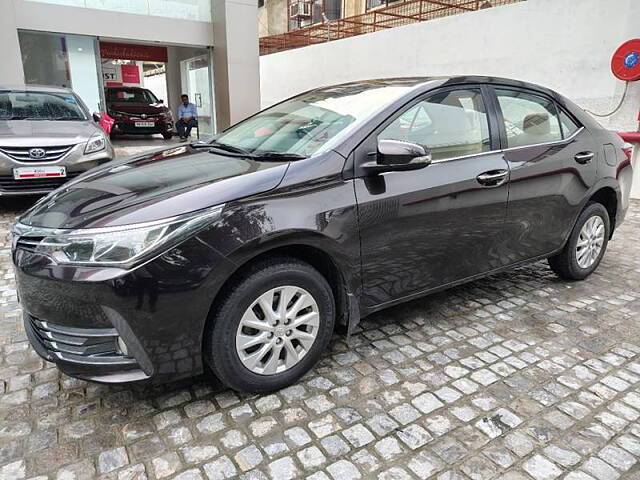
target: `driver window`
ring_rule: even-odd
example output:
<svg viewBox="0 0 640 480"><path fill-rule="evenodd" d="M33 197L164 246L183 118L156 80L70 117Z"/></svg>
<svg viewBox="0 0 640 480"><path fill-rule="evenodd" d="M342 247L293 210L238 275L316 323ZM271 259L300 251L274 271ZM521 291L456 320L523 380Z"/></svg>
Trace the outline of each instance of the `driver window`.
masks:
<svg viewBox="0 0 640 480"><path fill-rule="evenodd" d="M487 116L483 102L481 93L479 89L465 89L438 93L416 104L401 114L378 135L378 140L385 139L400 140L422 145L429 150L434 160L439 160L480 153L490 150L490 137Z"/></svg>

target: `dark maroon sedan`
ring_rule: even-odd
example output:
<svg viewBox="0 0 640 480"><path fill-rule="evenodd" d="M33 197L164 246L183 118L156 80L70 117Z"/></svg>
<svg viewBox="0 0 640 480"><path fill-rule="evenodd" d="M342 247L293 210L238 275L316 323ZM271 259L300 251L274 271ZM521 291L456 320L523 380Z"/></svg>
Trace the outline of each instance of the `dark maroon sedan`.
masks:
<svg viewBox="0 0 640 480"><path fill-rule="evenodd" d="M270 392L295 383L319 361L337 326L352 333L361 318L388 307L543 258L560 277L570 280L587 279L597 268L628 209L632 174L630 154L618 136L602 127L574 103L552 90L525 82L492 77L428 77L362 81L313 90L273 106L220 133L213 141L183 144L102 165L62 186L21 216L13 228L12 254L26 334L37 353L70 375L100 382L167 381L202 373L207 365L227 386L243 392Z"/></svg>
<svg viewBox="0 0 640 480"><path fill-rule="evenodd" d="M159 100L150 90L138 87L107 87L105 91L108 115L112 117L115 122L111 131L111 137L121 134L135 135L140 134L161 134L166 140L173 137L173 120L171 112L164 104L163 100Z"/></svg>

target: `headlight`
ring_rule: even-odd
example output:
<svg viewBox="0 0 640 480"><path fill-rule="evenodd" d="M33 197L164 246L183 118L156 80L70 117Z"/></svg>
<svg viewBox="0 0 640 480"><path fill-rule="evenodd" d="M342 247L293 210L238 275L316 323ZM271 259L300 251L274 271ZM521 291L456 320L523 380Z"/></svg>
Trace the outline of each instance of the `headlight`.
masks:
<svg viewBox="0 0 640 480"><path fill-rule="evenodd" d="M84 153L87 154L97 152L105 149L106 145L106 140L103 135L98 133L91 137L87 143L85 149Z"/></svg>
<svg viewBox="0 0 640 480"><path fill-rule="evenodd" d="M29 246L30 250L50 258L58 264L117 266L127 266L165 251L199 230L208 226L219 217L224 205L218 206L168 219L149 223L91 229L65 230L50 230L18 224L13 229L20 237L19 241Z"/></svg>

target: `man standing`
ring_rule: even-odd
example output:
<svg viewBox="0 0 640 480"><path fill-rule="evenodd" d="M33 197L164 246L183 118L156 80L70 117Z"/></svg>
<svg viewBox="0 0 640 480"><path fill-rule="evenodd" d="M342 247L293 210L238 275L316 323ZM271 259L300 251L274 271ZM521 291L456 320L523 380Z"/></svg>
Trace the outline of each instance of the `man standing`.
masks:
<svg viewBox="0 0 640 480"><path fill-rule="evenodd" d="M182 102L178 110L178 119L176 123L176 127L181 141L185 141L190 134L192 128L197 125L197 110L195 105L189 102L188 95L184 94L180 96Z"/></svg>

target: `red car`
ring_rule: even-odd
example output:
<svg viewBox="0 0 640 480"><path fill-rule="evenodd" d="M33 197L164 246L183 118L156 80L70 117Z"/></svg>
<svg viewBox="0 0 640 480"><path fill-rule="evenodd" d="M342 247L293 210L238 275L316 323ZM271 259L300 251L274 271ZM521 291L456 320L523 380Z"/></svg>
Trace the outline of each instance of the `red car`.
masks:
<svg viewBox="0 0 640 480"><path fill-rule="evenodd" d="M172 138L174 125L171 112L164 104L163 100L159 100L150 90L139 87L106 87L105 94L108 114L114 121L110 134L111 138L121 134L142 134L146 135L153 134L160 134L166 139Z"/></svg>

